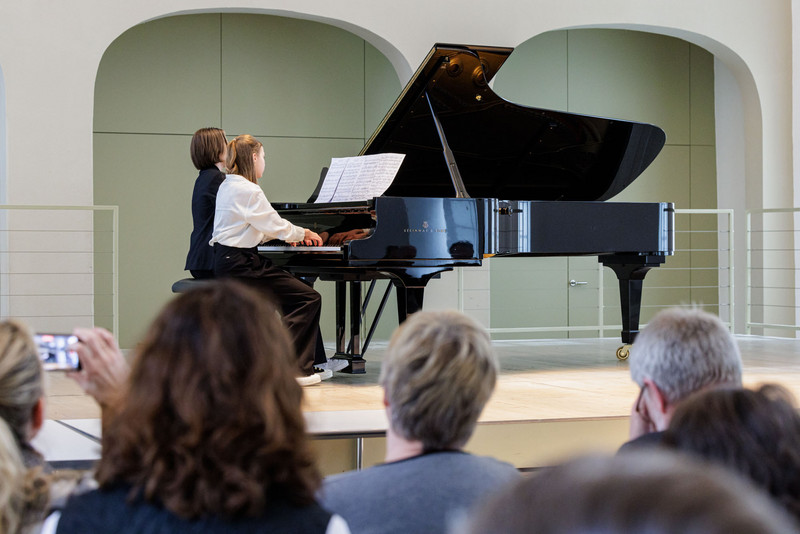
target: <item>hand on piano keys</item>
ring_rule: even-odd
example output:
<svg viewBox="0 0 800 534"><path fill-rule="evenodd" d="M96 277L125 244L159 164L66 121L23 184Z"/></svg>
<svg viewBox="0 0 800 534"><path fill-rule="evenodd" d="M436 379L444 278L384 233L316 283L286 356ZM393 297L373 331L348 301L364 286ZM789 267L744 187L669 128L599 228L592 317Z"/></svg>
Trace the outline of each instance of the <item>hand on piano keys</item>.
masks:
<svg viewBox="0 0 800 534"><path fill-rule="evenodd" d="M323 239L315 232L305 227L305 234L303 239L300 243L306 246L323 246ZM290 243L292 246L296 246L299 243Z"/></svg>

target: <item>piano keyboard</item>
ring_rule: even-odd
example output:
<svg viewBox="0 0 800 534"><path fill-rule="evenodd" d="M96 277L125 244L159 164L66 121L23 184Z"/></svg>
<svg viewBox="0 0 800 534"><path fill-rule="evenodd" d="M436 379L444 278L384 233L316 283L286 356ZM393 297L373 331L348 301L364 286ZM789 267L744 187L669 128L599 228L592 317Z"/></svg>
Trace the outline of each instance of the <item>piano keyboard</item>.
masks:
<svg viewBox="0 0 800 534"><path fill-rule="evenodd" d="M297 253L301 252L306 253L335 254L341 255L343 250L342 246L308 246L300 245L296 246L284 245L264 245L258 247L258 252L262 253L267 252L288 252Z"/></svg>

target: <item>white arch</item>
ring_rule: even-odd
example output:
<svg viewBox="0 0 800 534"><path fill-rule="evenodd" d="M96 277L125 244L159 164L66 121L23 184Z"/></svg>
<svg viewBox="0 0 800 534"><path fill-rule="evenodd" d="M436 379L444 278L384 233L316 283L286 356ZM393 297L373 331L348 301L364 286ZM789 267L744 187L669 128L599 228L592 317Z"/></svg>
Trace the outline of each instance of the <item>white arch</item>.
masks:
<svg viewBox="0 0 800 534"><path fill-rule="evenodd" d="M49 3L46 9L32 9L29 2L0 2L0 62L3 66L7 108L7 201L25 204L90 204L92 200L92 142L93 86L103 53L114 40L132 26L158 17L191 12L254 12L323 21L360 35L388 57L402 80L406 80L434 42L446 42L513 46L543 32L574 27L615 27L652 31L685 39L711 51L718 60L719 79L738 90L724 93L729 102L740 99L741 150L728 150L722 141L724 117L717 117L718 151L740 159L742 164L729 164L747 175L748 207L787 207L794 203L792 120L793 41L794 1L756 2L749 0L636 0L528 0L497 0L491 3L415 0L398 0L390 4L378 2L311 0L169 0L120 4L103 0L77 0ZM53 141L46 150L31 141L45 135ZM727 179L719 166L720 178Z"/></svg>
<svg viewBox="0 0 800 534"><path fill-rule="evenodd" d="M765 178L763 125L762 107L757 82L749 65L731 46L705 34L675 26L630 22L622 23L608 22L609 17L607 13L596 23L587 20L584 14L582 23L558 25L526 32L523 26L510 29L508 36L517 40L511 45L517 45L541 33L555 30L585 28L612 28L648 32L676 37L700 46L714 55L720 75L717 79L718 104L717 115L718 126L717 131L719 182L719 189L723 194L719 205L726 206L733 200L725 197L724 193L731 191L730 185L737 182L737 177L745 179L746 191L742 190L739 198L747 198L747 207L777 207L792 196L778 175L786 171L773 171ZM381 13L381 17L352 13L345 9L332 10L309 1L304 9L281 7L254 7L230 8L224 0L217 0L216 5L193 9L171 10L167 7L159 12L159 5L143 19L119 32L117 36L136 24L175 15L207 13L252 13L288 17L315 21L338 27L359 36L383 53L392 64L402 83L409 79L421 57L438 38L426 43L415 42L412 46L402 31L393 39L389 34L381 35L378 30L388 13ZM729 119L733 116L742 117L744 122L731 131ZM773 183L765 197L765 179ZM462 42L469 44L502 44L494 42ZM739 104L730 97L730 92L740 96ZM560 15L554 19L569 19L570 15ZM441 6L429 6L429 11L434 11ZM422 16L420 24L427 22ZM738 87L730 86L734 80Z"/></svg>
<svg viewBox="0 0 800 534"><path fill-rule="evenodd" d="M167 17L183 15L217 13L245 13L293 18L318 22L340 28L360 37L380 51L390 61L402 83L410 78L413 72L413 68L399 49L390 42L367 28L338 18L316 15L310 12L304 13L292 10L272 8L251 8L241 9L219 8L205 8L170 12L161 14L140 22L139 24Z"/></svg>
<svg viewBox="0 0 800 534"><path fill-rule="evenodd" d="M546 31L576 29L605 28L638 31L675 37L694 44L712 53L715 58L716 127L718 207L732 208L738 213L744 214L745 208L763 206L763 160L762 111L756 82L751 70L742 57L728 46L703 34L667 26L632 23L600 23L575 25L549 29ZM335 26L357 35L374 46L389 59L402 81L408 80L415 67L401 50L400 44L395 44L371 30L355 23L322 15L272 8L252 8L240 10L206 8L168 12L151 17L147 21L178 15L237 12L305 19ZM736 302L745 302L745 265L744 256L740 255L742 259L735 269L738 274ZM736 249L745 250L745 228L744 217L738 217L735 223ZM738 306L736 323L742 325L744 321L744 307ZM519 44L535 36L519 33Z"/></svg>

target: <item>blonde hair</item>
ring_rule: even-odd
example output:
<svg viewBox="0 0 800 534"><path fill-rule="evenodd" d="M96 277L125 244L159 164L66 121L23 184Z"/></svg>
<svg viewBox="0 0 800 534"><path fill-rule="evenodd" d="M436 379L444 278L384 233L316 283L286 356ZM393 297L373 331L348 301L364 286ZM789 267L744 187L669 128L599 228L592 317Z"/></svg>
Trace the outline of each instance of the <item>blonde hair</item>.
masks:
<svg viewBox="0 0 800 534"><path fill-rule="evenodd" d="M236 137L228 143L227 159L226 164L227 168L230 173L240 175L252 182L256 183L259 177L256 173L252 156L258 153L263 144L247 133Z"/></svg>
<svg viewBox="0 0 800 534"><path fill-rule="evenodd" d="M465 315L455 311L422 311L414 314L395 331L389 344L380 377L390 408L392 429L405 439L421 442L426 450L435 450L461 448L471 436L479 415L494 389L498 367L489 335L481 325Z"/></svg>
<svg viewBox="0 0 800 534"><path fill-rule="evenodd" d="M14 437L6 422L0 419L0 484L0 532L7 533L24 533L37 531L36 527L44 518L49 501L49 481L41 472L40 468L27 469L23 463L22 457Z"/></svg>
<svg viewBox="0 0 800 534"><path fill-rule="evenodd" d="M27 433L34 407L44 395L44 374L36 345L27 327L21 322L14 320L0 321L0 416L8 424L19 445L27 441Z"/></svg>

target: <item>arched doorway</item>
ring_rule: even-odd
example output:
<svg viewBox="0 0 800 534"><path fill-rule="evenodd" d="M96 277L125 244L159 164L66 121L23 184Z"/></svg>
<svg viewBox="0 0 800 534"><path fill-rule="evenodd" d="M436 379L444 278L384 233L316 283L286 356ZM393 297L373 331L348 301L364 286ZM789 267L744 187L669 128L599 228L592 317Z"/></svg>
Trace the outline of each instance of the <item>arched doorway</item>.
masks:
<svg viewBox="0 0 800 534"><path fill-rule="evenodd" d="M321 23L267 15L224 13L208 13L160 18L129 29L108 47L100 64L96 80L94 130L94 203L120 205L120 343L130 348L169 295L172 282L186 275L183 270L191 225L189 205L196 172L187 153L192 133L202 126L221 126L231 136L249 132L266 144L267 168L262 184L271 201L305 201L316 185L320 170L332 157L355 155L401 89L392 63L363 39L341 29ZM332 288L320 287L325 301L334 302Z"/></svg>

